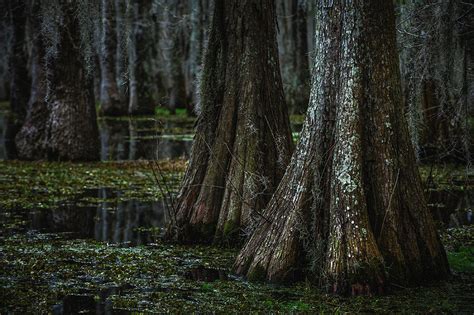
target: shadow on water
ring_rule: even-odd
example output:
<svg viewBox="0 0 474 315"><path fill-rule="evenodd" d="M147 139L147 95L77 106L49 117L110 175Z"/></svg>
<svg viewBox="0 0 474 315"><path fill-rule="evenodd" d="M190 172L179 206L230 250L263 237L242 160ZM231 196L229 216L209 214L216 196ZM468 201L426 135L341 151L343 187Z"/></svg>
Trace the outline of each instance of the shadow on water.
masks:
<svg viewBox="0 0 474 315"><path fill-rule="evenodd" d="M129 246L144 245L155 242L160 236L160 232L167 222L167 215L164 203L160 201L156 202L145 202L136 200L120 201L107 201L107 199L116 200L115 194L103 188L95 191L90 191L86 194L105 200L93 206L73 204L64 205L55 209L44 209L27 212L29 225L26 230L47 233L63 233L68 238L92 239L122 246Z"/></svg>

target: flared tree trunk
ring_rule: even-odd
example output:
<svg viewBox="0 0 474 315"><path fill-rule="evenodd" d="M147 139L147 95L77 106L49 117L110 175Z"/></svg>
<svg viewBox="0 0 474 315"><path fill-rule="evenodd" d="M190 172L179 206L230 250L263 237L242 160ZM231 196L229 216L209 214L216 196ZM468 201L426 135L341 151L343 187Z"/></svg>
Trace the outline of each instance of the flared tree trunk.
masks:
<svg viewBox="0 0 474 315"><path fill-rule="evenodd" d="M63 19L58 35L57 52L46 56L45 73L40 70L39 64L43 59L44 48L39 35L35 41L37 72L33 73L35 82L33 86L37 91L32 93L31 108L28 118L17 137L17 147L22 158L31 159L39 159L81 161L98 160L100 152L98 130L94 100L92 76L87 74L84 57L80 49L80 27L78 18L74 14L77 10L76 4L70 2L61 4L59 8ZM44 85L46 81L46 96L43 97Z"/></svg>
<svg viewBox="0 0 474 315"><path fill-rule="evenodd" d="M101 85L100 86L100 113L107 116L117 116L127 114L127 109L125 103L122 99L120 93L117 83L115 66L116 67L117 34L115 24L115 16L116 12L115 7L115 2L110 0L101 0L101 9L102 19L101 24L102 28L101 39L100 62Z"/></svg>
<svg viewBox="0 0 474 315"><path fill-rule="evenodd" d="M446 277L449 272L446 256L427 208L404 116L395 38L394 8L391 1L355 1L335 1L331 7L319 1L316 13L316 46L310 104L301 137L286 173L263 215L267 220L262 220L239 254L235 264L235 271L250 278L279 282L294 280L311 270L315 281L330 292L364 294L383 290L387 283L407 285Z"/></svg>
<svg viewBox="0 0 474 315"><path fill-rule="evenodd" d="M285 170L292 146L287 110L284 102L275 35L275 8L272 0L226 0L216 2L208 47L206 53L201 84L201 109L191 156L172 220L173 225L167 232L176 239L187 242L229 242L238 238L240 229L248 225L252 216L257 216L264 208Z"/></svg>

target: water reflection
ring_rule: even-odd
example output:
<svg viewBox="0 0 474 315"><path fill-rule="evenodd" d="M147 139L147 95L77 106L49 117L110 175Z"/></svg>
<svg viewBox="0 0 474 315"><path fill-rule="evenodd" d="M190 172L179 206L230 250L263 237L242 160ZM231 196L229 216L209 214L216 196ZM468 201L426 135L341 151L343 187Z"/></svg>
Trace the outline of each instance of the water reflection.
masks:
<svg viewBox="0 0 474 315"><path fill-rule="evenodd" d="M193 120L180 120L174 119L169 121L162 119L156 119L151 117L145 118L102 119L98 120L101 146L101 158L103 161L128 160L136 160L140 159L149 160L159 159L188 158L191 149L194 124ZM4 160L13 158L12 151L6 138L8 119L8 111L0 111L0 159Z"/></svg>
<svg viewBox="0 0 474 315"><path fill-rule="evenodd" d="M6 127L6 116L4 112L0 111L0 159L6 159L7 154L6 153L5 139Z"/></svg>
<svg viewBox="0 0 474 315"><path fill-rule="evenodd" d="M474 220L472 212L474 201L474 191L463 189L456 190L452 189L451 190L445 189L443 190L436 190L428 192L428 206L435 220L442 223L446 227L459 227L463 225L469 225L474 224Z"/></svg>
<svg viewBox="0 0 474 315"><path fill-rule="evenodd" d="M98 120L101 148L101 160L105 161L128 160L135 160L142 159L147 160L162 159L185 158L189 157L194 129L194 121L191 119L172 117L168 119L164 118L144 117L135 118L129 117L121 118L102 118ZM0 159L9 159L11 155L8 149L8 143L6 140L7 119L8 111L0 111ZM300 132L302 125L300 122L291 124L293 132Z"/></svg>
<svg viewBox="0 0 474 315"><path fill-rule="evenodd" d="M151 119L129 119L125 120L107 119L102 119L99 124L101 143L101 160L136 160L141 159L148 160L182 158L187 158L190 152L192 143L192 136L184 137L182 135L191 135L193 131L193 126L192 122L180 121L165 121L149 118Z"/></svg>
<svg viewBox="0 0 474 315"><path fill-rule="evenodd" d="M67 205L55 209L35 211L29 213L29 230L37 230L41 232L56 233L68 233L74 238L80 238L93 239L110 243L125 245L142 245L154 242L159 236L160 227L164 227L167 221L167 216L165 206L163 202L143 202L135 200L128 201L108 202L101 202L96 206L79 206L75 204ZM96 196L100 198L110 198L112 194L105 189L100 189Z"/></svg>

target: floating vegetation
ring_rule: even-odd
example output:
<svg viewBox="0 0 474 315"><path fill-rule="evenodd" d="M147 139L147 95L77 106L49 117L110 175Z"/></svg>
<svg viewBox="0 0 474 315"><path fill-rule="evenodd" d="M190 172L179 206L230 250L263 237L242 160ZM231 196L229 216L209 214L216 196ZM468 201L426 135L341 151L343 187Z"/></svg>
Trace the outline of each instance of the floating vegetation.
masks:
<svg viewBox="0 0 474 315"><path fill-rule="evenodd" d="M85 193L89 190L107 187L111 190L123 192L116 198L121 201L135 199L143 201L156 201L162 198L160 189L156 184L152 169L155 162L142 161L132 162L111 162L78 164L74 163L0 161L0 208L5 210L12 209L23 209L54 208L72 201L85 203L102 201ZM157 162L172 187L177 187L185 166L185 160L170 160Z"/></svg>
<svg viewBox="0 0 474 315"><path fill-rule="evenodd" d="M474 310L474 225L442 229L441 237L447 249L453 275L449 281L426 287L408 289L392 288L387 296L347 298L327 295L305 282L290 286L250 283L235 276L230 272L237 250L204 246L185 246L163 243L160 237L166 221L160 203L162 198L151 169L154 162L140 161L134 162L62 163L3 161L0 165L0 312L37 313L68 313L120 311L124 313L143 312L208 312L229 313L242 312L395 313L469 313ZM471 185L458 179L464 177L463 172L437 170L431 170L437 186L451 191L457 187L472 191ZM175 191L186 165L184 160L159 161L159 167ZM426 167L422 167L423 179L427 178Z"/></svg>

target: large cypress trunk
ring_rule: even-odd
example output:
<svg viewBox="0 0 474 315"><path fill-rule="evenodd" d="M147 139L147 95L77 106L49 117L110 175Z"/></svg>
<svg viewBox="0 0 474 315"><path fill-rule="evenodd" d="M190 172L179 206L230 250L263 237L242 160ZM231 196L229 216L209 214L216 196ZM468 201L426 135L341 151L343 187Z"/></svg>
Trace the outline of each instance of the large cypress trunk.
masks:
<svg viewBox="0 0 474 315"><path fill-rule="evenodd" d="M257 215L264 208L281 177L288 162L292 145L287 110L285 106L279 67L275 33L275 10L273 1L227 0L216 2L208 47L206 53L201 84L201 109L191 156L181 191L178 197L176 209L169 232L175 239L190 242L229 242L238 238L240 229L248 225L252 217Z"/></svg>
<svg viewBox="0 0 474 315"><path fill-rule="evenodd" d="M60 31L60 45L57 55L50 64L50 80L48 88L49 128L49 147L48 151L49 159L58 160L99 160L100 148L94 98L92 76L87 73L83 55L78 44L81 40L79 21L75 14L76 7L73 2L61 5L64 16L64 26Z"/></svg>
<svg viewBox="0 0 474 315"><path fill-rule="evenodd" d="M62 23L58 29L58 39L57 46L48 48L54 52L46 55L45 74L38 68L34 74L35 80L34 88L38 89L31 100L31 110L25 123L18 137L18 149L22 158L31 159L40 159L82 161L99 160L99 141L93 90L92 76L87 73L84 56L80 49L81 38L79 20L75 14L77 10L76 3L61 3L56 9L63 17ZM38 37L35 45L38 67L44 50L43 44ZM44 84L47 75L46 95L43 99Z"/></svg>
<svg viewBox="0 0 474 315"><path fill-rule="evenodd" d="M103 115L112 116L125 115L127 111L125 104L121 97L117 83L116 75L117 41L117 36L115 16L116 15L115 2L110 0L101 0L101 7L102 20L101 24L102 28L101 40L100 63L101 76L100 97L100 110Z"/></svg>
<svg viewBox="0 0 474 315"><path fill-rule="evenodd" d="M408 285L446 277L449 272L446 256L427 208L404 116L395 39L394 7L391 1L335 1L331 7L319 2L316 12L316 46L312 90L309 109L301 137L288 169L264 214L267 220L262 220L238 256L235 265L236 272L254 279L273 281L293 281L305 271L312 270L315 281L330 292L360 294L383 290L387 283Z"/></svg>

